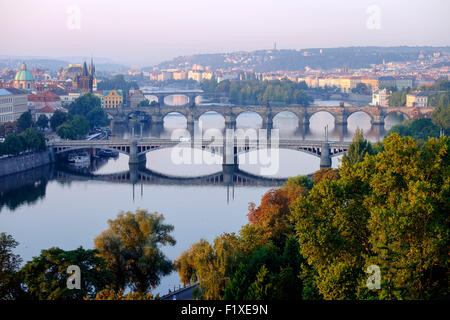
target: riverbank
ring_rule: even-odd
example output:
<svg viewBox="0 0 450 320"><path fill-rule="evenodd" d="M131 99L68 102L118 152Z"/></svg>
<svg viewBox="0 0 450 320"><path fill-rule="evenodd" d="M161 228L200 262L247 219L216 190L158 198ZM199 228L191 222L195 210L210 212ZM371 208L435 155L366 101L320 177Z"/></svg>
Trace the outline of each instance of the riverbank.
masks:
<svg viewBox="0 0 450 320"><path fill-rule="evenodd" d="M50 148L46 150L41 152L29 152L21 154L16 156L12 156L0 158L0 177L9 175L32 169L47 165L55 162L55 157L53 152Z"/></svg>

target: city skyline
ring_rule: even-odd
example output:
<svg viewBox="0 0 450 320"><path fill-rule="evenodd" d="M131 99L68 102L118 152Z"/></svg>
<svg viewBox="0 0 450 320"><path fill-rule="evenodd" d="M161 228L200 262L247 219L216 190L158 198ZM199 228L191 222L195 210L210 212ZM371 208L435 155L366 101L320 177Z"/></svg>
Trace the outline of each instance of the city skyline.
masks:
<svg viewBox="0 0 450 320"><path fill-rule="evenodd" d="M339 5L329 0L301 3L294 1L249 1L243 4L233 0L225 3L198 0L185 3L176 0L161 2L136 0L127 2L111 1L62 1L54 2L47 0L37 2L25 0L16 1L4 0L0 5L0 18L2 29L12 31L4 34L3 39L9 45L0 48L0 55L19 56L42 56L54 58L72 56L84 56L105 57L114 62L144 66L151 65L179 56L207 53L222 53L238 51L249 51L273 48L276 41L277 49L323 48L355 46L445 46L449 44L446 35L450 24L444 17L450 6L448 2L436 0L423 3L419 1L399 1L392 3L385 1L346 1Z"/></svg>

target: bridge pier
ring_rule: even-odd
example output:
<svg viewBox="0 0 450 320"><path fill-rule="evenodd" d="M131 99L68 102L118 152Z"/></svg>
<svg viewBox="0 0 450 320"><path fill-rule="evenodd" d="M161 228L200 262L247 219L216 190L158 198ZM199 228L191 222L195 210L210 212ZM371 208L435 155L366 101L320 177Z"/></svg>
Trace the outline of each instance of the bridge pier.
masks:
<svg viewBox="0 0 450 320"><path fill-rule="evenodd" d="M347 126L347 118L348 118L346 114L338 114L336 115L335 116L335 126L341 125L342 126Z"/></svg>
<svg viewBox="0 0 450 320"><path fill-rule="evenodd" d="M306 109L303 109L303 111L300 115L298 114L297 113L298 121L299 121L298 126L300 127L302 126L309 127L310 121L310 116L307 112Z"/></svg>
<svg viewBox="0 0 450 320"><path fill-rule="evenodd" d="M323 168L330 168L332 163L330 154L329 145L328 141L324 141L321 147L320 166L321 170Z"/></svg>
<svg viewBox="0 0 450 320"><path fill-rule="evenodd" d="M139 154L138 150L137 141L138 140L133 139L130 144L129 163L129 165L132 165L145 166L146 159L146 155L144 154Z"/></svg>
<svg viewBox="0 0 450 320"><path fill-rule="evenodd" d="M302 124L303 125L299 125L296 131L296 132L300 133L300 135L302 138L302 140L306 140L306 137L309 132L309 127L308 125Z"/></svg>
<svg viewBox="0 0 450 320"><path fill-rule="evenodd" d="M222 164L224 172L228 171L226 172L233 171L238 168L238 164L237 147L234 142L234 130L228 127L225 131L225 136L223 148L223 164Z"/></svg>
<svg viewBox="0 0 450 320"><path fill-rule="evenodd" d="M379 115L377 115L373 116L372 126L373 125L384 125L385 123L385 116L381 114Z"/></svg>
<svg viewBox="0 0 450 320"><path fill-rule="evenodd" d="M159 106L163 106L165 105L165 101L164 100L166 96L167 95L157 95L158 101Z"/></svg>
<svg viewBox="0 0 450 320"><path fill-rule="evenodd" d="M335 132L339 138L339 141L343 141L345 136L347 135L347 125L335 125L333 132Z"/></svg>
<svg viewBox="0 0 450 320"><path fill-rule="evenodd" d="M197 96L198 95L192 94L188 94L190 95L185 95L187 96L189 101L188 102L189 106L195 106L196 103L195 100Z"/></svg>

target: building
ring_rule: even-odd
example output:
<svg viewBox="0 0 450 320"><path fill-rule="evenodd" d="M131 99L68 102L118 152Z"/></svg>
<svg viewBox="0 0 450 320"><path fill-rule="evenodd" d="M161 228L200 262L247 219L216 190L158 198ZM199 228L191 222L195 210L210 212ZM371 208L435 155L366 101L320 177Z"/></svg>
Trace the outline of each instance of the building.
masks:
<svg viewBox="0 0 450 320"><path fill-rule="evenodd" d="M12 94L6 89L0 89L0 123L10 122L14 121L13 118L13 101Z"/></svg>
<svg viewBox="0 0 450 320"><path fill-rule="evenodd" d="M67 67L62 70L58 71L58 75L60 80L73 80L83 72L83 68L81 64L69 64Z"/></svg>
<svg viewBox="0 0 450 320"><path fill-rule="evenodd" d="M173 75L172 72L166 71L162 71L158 74L157 81L166 81L171 80L173 79Z"/></svg>
<svg viewBox="0 0 450 320"><path fill-rule="evenodd" d="M53 109L57 109L62 107L62 105L60 97L54 93L50 91L47 90L40 93L28 95L28 106L31 111L35 111L45 107L49 107Z"/></svg>
<svg viewBox="0 0 450 320"><path fill-rule="evenodd" d="M15 89L35 90L35 79L33 75L30 71L28 71L25 63L23 63L20 70L16 73L13 84Z"/></svg>
<svg viewBox="0 0 450 320"><path fill-rule="evenodd" d="M384 76L378 78L378 87L381 88L389 88L396 87L396 80L394 77L390 76Z"/></svg>
<svg viewBox="0 0 450 320"><path fill-rule="evenodd" d="M428 94L424 92L414 92L406 95L406 107L427 107L428 99Z"/></svg>
<svg viewBox="0 0 450 320"><path fill-rule="evenodd" d="M365 84L366 86L372 90L377 90L379 88L378 79L376 78L361 78L361 83Z"/></svg>
<svg viewBox="0 0 450 320"><path fill-rule="evenodd" d="M342 92L347 93L351 91L352 85L351 87L352 82L350 78L340 78L339 81L339 86L338 86L341 90Z"/></svg>
<svg viewBox="0 0 450 320"><path fill-rule="evenodd" d="M135 90L131 89L130 91L129 89L128 95L127 102L128 100L128 105L130 108L134 108L138 106L138 104L146 99L144 95L141 90Z"/></svg>
<svg viewBox="0 0 450 320"><path fill-rule="evenodd" d="M185 80L186 78L186 72L184 71L177 71L173 72L173 79L176 80Z"/></svg>
<svg viewBox="0 0 450 320"><path fill-rule="evenodd" d="M123 94L122 90L104 90L102 91L97 91L97 93L100 93L102 108L108 109L113 108L118 108L123 106Z"/></svg>
<svg viewBox="0 0 450 320"><path fill-rule="evenodd" d="M94 81L96 85L95 74L95 68L92 60L91 58L91 63L88 70L86 62L84 62L81 74L76 75L75 79L73 80L72 87L73 90L80 91L84 93L87 92L93 92L94 83Z"/></svg>
<svg viewBox="0 0 450 320"><path fill-rule="evenodd" d="M414 78L410 78L406 77L404 78L402 78L396 79L396 86L398 90L403 90L409 88L413 88L414 86Z"/></svg>
<svg viewBox="0 0 450 320"><path fill-rule="evenodd" d="M48 106L46 106L42 108L35 111L35 121L37 121L41 115L42 115L46 116L50 121L50 119L53 115L56 110Z"/></svg>
<svg viewBox="0 0 450 320"><path fill-rule="evenodd" d="M22 114L28 111L27 100L28 92L24 90L13 88L8 88L4 89L0 89L0 123L16 121Z"/></svg>
<svg viewBox="0 0 450 320"><path fill-rule="evenodd" d="M212 79L214 75L212 71L206 71L204 72L203 72L201 77L202 81L205 80L210 80Z"/></svg>
<svg viewBox="0 0 450 320"><path fill-rule="evenodd" d="M82 95L78 92L69 92L69 93L62 95L59 96L61 101L62 106L67 106L81 96Z"/></svg>
<svg viewBox="0 0 450 320"><path fill-rule="evenodd" d="M372 100L371 105L376 106L388 107L389 105L389 95L390 95L387 89L385 87L384 89L380 89L373 91L372 96Z"/></svg>
<svg viewBox="0 0 450 320"><path fill-rule="evenodd" d="M199 71L190 70L188 73L188 78L189 80L193 80L199 82L203 81L202 80L202 73L203 72Z"/></svg>

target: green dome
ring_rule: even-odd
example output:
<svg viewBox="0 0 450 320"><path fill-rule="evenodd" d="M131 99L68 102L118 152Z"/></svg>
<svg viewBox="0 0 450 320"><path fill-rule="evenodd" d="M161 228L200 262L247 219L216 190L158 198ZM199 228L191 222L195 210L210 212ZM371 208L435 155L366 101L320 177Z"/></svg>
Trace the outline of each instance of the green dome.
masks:
<svg viewBox="0 0 450 320"><path fill-rule="evenodd" d="M21 70L16 73L15 77L15 81L33 81L35 80L33 75L31 72L26 69L26 67L25 62L22 66Z"/></svg>

